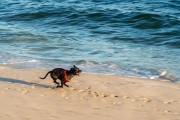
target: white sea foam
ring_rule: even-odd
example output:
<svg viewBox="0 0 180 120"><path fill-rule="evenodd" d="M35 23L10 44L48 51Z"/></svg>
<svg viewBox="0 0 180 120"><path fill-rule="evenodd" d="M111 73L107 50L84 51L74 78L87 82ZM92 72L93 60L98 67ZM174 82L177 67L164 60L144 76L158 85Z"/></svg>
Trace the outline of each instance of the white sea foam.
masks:
<svg viewBox="0 0 180 120"><path fill-rule="evenodd" d="M150 79L162 79L169 80L173 82L178 82L178 78L174 77L171 73L169 73L165 70L159 70L159 75L155 75L150 77Z"/></svg>
<svg viewBox="0 0 180 120"><path fill-rule="evenodd" d="M38 61L36 60L29 60L25 61L20 61L8 62L4 62L0 64L7 65L20 64L29 63L34 63Z"/></svg>

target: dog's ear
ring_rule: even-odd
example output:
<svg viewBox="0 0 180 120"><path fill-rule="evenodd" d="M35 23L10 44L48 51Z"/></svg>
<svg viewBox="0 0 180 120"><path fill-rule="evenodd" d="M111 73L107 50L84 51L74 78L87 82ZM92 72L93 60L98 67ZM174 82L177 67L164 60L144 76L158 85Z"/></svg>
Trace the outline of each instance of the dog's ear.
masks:
<svg viewBox="0 0 180 120"><path fill-rule="evenodd" d="M74 68L78 68L74 65L73 66Z"/></svg>

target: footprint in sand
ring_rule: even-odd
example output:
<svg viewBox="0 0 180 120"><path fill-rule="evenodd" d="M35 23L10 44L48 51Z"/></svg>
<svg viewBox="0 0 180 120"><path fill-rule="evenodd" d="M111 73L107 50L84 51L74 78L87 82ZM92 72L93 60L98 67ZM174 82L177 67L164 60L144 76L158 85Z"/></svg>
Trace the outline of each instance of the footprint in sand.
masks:
<svg viewBox="0 0 180 120"><path fill-rule="evenodd" d="M103 93L101 93L100 96L103 97L108 97L108 95Z"/></svg>
<svg viewBox="0 0 180 120"><path fill-rule="evenodd" d="M81 97L80 100L87 100L87 97Z"/></svg>
<svg viewBox="0 0 180 120"><path fill-rule="evenodd" d="M81 89L79 90L77 91L79 92L86 92L86 90Z"/></svg>
<svg viewBox="0 0 180 120"><path fill-rule="evenodd" d="M112 94L110 94L110 97L114 98L117 97L115 98L119 97L119 96Z"/></svg>
<svg viewBox="0 0 180 120"><path fill-rule="evenodd" d="M33 86L30 88L35 89L36 89L36 86Z"/></svg>
<svg viewBox="0 0 180 120"><path fill-rule="evenodd" d="M91 89L91 86L90 86L85 89L89 90Z"/></svg>
<svg viewBox="0 0 180 120"><path fill-rule="evenodd" d="M5 88L5 90L9 90L11 88Z"/></svg>
<svg viewBox="0 0 180 120"><path fill-rule="evenodd" d="M121 105L123 103L119 102L113 102L113 105Z"/></svg>
<svg viewBox="0 0 180 120"><path fill-rule="evenodd" d="M100 95L96 92L88 91L88 94L93 96L94 97L99 97Z"/></svg>
<svg viewBox="0 0 180 120"><path fill-rule="evenodd" d="M123 96L124 99L129 99L131 97L127 96Z"/></svg>
<svg viewBox="0 0 180 120"><path fill-rule="evenodd" d="M167 113L171 113L171 111L169 110L160 111L160 110L156 108L152 110L159 112L157 111Z"/></svg>
<svg viewBox="0 0 180 120"><path fill-rule="evenodd" d="M142 105L139 105L139 107L143 107L145 105L140 104Z"/></svg>
<svg viewBox="0 0 180 120"><path fill-rule="evenodd" d="M24 94L26 94L30 92L31 91L25 90L21 93Z"/></svg>
<svg viewBox="0 0 180 120"><path fill-rule="evenodd" d="M16 89L19 91L24 90L21 88Z"/></svg>
<svg viewBox="0 0 180 120"><path fill-rule="evenodd" d="M138 100L132 99L131 98L131 102L136 102Z"/></svg>
<svg viewBox="0 0 180 120"><path fill-rule="evenodd" d="M143 102L146 103L151 102L151 100L147 98L143 98Z"/></svg>
<svg viewBox="0 0 180 120"><path fill-rule="evenodd" d="M171 101L165 101L164 104L171 104L173 102Z"/></svg>
<svg viewBox="0 0 180 120"><path fill-rule="evenodd" d="M170 113L172 111L166 110L164 110L164 113Z"/></svg>

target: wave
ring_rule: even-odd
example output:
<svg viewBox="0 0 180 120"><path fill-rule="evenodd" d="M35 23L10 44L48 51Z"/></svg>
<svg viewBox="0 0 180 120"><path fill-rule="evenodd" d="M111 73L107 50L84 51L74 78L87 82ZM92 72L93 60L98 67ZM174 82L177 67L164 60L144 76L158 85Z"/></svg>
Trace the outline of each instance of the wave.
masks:
<svg viewBox="0 0 180 120"><path fill-rule="evenodd" d="M7 60L2 60L0 61L0 65L6 65L21 68L54 68L60 66L58 67L68 68L68 66L76 65L81 68L84 72L103 73L103 74L118 75L123 76L136 77L147 78L155 80L168 80L174 82L179 82L179 79L175 77L170 73L167 71L163 69L150 69L138 67L132 67L120 65L110 61L108 62L100 62L87 60L69 61L65 61L58 59L51 59L53 60L48 59L44 59L40 60L36 59L26 60L17 59L16 62L14 59L11 59Z"/></svg>
<svg viewBox="0 0 180 120"><path fill-rule="evenodd" d="M123 21L131 25L135 28L142 29L158 29L166 27L174 26L179 25L179 21L176 17L169 15L165 15L158 13L154 13L138 12L132 12L130 13L129 13L128 17L123 19Z"/></svg>
<svg viewBox="0 0 180 120"><path fill-rule="evenodd" d="M104 63L98 62L85 60L82 60L78 61L74 61L74 64L76 64L86 72L92 72L108 74L115 75L119 75L133 77L138 77L147 78L155 80L168 80L174 82L179 82L179 79L175 77L170 73L165 70L161 69L148 69L137 67L127 67L116 64L112 62L102 62Z"/></svg>
<svg viewBox="0 0 180 120"><path fill-rule="evenodd" d="M56 13L42 12L35 12L33 13L22 13L11 16L8 17L10 18L5 18L9 21L29 21L41 19L49 17L56 15Z"/></svg>
<svg viewBox="0 0 180 120"><path fill-rule="evenodd" d="M150 79L162 79L169 80L173 82L179 82L179 79L175 77L170 73L165 70L158 70L159 74L154 76L151 76Z"/></svg>
<svg viewBox="0 0 180 120"><path fill-rule="evenodd" d="M31 31L25 30L20 29L11 27L11 28L8 26L5 27L5 25L1 26L0 24L0 29L2 32L0 34L1 38L0 39L0 43L10 44L11 43L13 44L14 42L14 45L20 43L33 43L38 42L47 41L47 37L41 34L38 34Z"/></svg>

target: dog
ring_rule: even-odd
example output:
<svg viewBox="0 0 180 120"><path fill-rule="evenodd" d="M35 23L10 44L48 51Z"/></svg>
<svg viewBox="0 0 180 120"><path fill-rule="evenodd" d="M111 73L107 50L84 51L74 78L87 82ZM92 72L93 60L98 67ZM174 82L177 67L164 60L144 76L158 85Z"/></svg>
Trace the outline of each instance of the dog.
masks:
<svg viewBox="0 0 180 120"><path fill-rule="evenodd" d="M38 77L41 79L45 79L48 75L49 73L55 84L56 82L57 86L56 88L61 87L62 89L64 84L66 87L70 87L66 84L66 82L70 82L71 78L75 76L76 75L80 76L78 75L83 71L81 70L77 67L76 67L74 64L72 68L69 69L71 70L66 70L62 68L56 68L48 72L45 76L46 77L41 78L43 77ZM58 83L57 80L58 78L61 82L61 86L59 82Z"/></svg>

